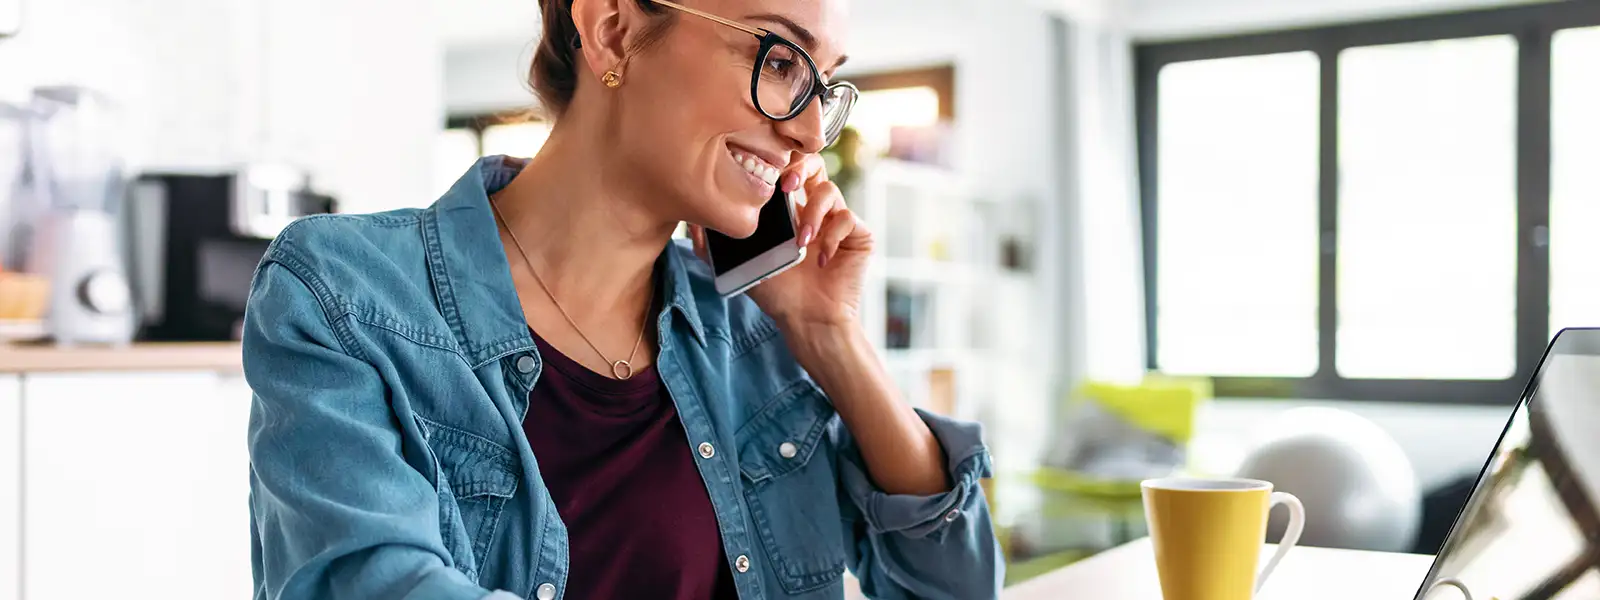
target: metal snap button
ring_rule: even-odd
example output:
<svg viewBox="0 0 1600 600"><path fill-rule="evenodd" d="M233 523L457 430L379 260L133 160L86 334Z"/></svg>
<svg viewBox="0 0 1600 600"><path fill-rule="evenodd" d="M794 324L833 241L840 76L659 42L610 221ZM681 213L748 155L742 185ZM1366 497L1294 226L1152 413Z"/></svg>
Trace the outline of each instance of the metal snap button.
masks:
<svg viewBox="0 0 1600 600"><path fill-rule="evenodd" d="M536 363L535 359L529 355L525 355L518 358L516 362L516 369L523 374L529 374L534 370Z"/></svg>
<svg viewBox="0 0 1600 600"><path fill-rule="evenodd" d="M710 459L714 456L715 452L713 445L708 442L704 442L699 445L698 450L701 456L706 459Z"/></svg>
<svg viewBox="0 0 1600 600"><path fill-rule="evenodd" d="M745 555L739 555L735 561L735 567L739 573L746 573L750 567L750 559Z"/></svg>
<svg viewBox="0 0 1600 600"><path fill-rule="evenodd" d="M783 442L778 449L779 455L786 459L793 459L797 454L798 450L794 443L788 442Z"/></svg>
<svg viewBox="0 0 1600 600"><path fill-rule="evenodd" d="M538 600L554 600L556 593L556 589L554 585L550 583L543 583L536 588L536 596Z"/></svg>

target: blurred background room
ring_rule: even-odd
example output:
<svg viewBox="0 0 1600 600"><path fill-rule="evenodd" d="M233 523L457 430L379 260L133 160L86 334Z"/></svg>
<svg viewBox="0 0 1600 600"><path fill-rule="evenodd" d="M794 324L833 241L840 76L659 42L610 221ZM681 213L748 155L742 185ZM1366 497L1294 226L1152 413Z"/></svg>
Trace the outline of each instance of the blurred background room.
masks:
<svg viewBox="0 0 1600 600"><path fill-rule="evenodd" d="M997 470L986 487L1016 583L1144 536L1138 481L1177 472L1264 477L1302 498L1310 518L1302 544L1429 554L1436 551L1554 331L1600 324L1600 0L853 0L845 78L864 91L844 139L826 152L831 173L880 241L863 316L909 403L984 423ZM539 27L536 0L0 0L0 600L87 599L111 584L121 598L237 598L251 593L245 426L250 400L235 339L253 269L273 235L298 216L428 206L483 154L534 155L547 134L524 80Z"/></svg>

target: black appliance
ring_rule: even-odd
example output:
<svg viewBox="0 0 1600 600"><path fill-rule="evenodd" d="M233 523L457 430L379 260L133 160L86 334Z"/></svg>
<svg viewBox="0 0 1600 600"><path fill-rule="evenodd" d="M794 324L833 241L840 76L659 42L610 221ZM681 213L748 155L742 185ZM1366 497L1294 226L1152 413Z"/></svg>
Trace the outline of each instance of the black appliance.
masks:
<svg viewBox="0 0 1600 600"><path fill-rule="evenodd" d="M216 173L144 173L135 180L123 218L127 229L129 271L140 323L137 339L144 341L237 341L254 271L272 239L294 220L307 215L337 212L336 199L311 190L305 173L280 166L257 165Z"/></svg>

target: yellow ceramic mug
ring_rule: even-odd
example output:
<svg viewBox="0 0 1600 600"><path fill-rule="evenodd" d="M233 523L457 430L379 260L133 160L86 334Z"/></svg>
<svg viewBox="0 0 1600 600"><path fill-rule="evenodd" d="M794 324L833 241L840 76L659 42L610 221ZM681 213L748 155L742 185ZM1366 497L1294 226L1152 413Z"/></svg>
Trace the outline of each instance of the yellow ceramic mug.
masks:
<svg viewBox="0 0 1600 600"><path fill-rule="evenodd" d="M1283 492L1274 492L1272 484L1265 481L1245 479L1167 478L1148 480L1142 483L1144 505L1164 600L1251 600L1286 553L1296 545L1304 527L1304 508L1296 496ZM1286 504L1290 511L1290 522L1278 549L1258 574L1256 570L1265 539L1269 510L1277 504Z"/></svg>

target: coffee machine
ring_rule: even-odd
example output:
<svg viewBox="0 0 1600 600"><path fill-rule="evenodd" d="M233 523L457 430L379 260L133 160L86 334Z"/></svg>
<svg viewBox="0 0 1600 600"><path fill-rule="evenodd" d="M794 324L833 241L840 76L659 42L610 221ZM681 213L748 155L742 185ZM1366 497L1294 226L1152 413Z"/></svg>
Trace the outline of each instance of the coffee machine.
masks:
<svg viewBox="0 0 1600 600"><path fill-rule="evenodd" d="M214 172L146 172L134 180L125 218L134 293L141 323L138 339L152 341L225 341L238 339L254 272L272 239L293 221L304 216L337 212L337 203L331 196L315 191L305 172L287 165L262 163L245 165Z"/></svg>

